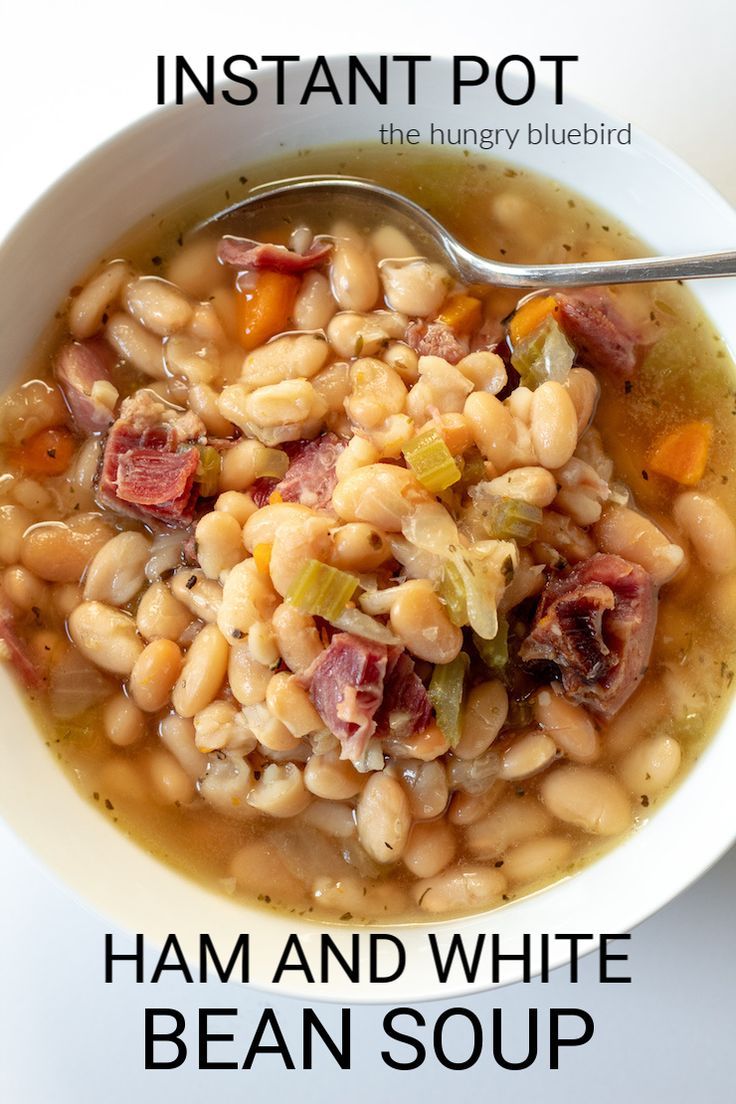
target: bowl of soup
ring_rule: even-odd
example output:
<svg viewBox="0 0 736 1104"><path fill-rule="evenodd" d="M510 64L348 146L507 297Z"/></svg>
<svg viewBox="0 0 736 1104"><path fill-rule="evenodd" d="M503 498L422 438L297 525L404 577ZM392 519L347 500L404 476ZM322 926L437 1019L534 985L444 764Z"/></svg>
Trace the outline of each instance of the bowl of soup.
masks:
<svg viewBox="0 0 736 1104"><path fill-rule="evenodd" d="M409 962L393 991L404 999L451 994L431 978L428 940L493 931L515 947L526 933L626 931L704 871L731 842L733 628L736 623L736 445L731 284L657 285L534 294L462 283L441 257L428 257L377 209L317 206L298 198L278 214L243 214L237 204L269 181L322 172L367 177L419 201L472 249L507 262L552 263L724 247L736 227L733 211L694 174L642 137L616 151L528 149L513 164L473 151L380 147L376 105L278 115L260 100L245 119L228 105L171 107L118 136L51 188L3 244L4 396L0 405L0 625L4 710L0 810L50 866L109 917L156 940L175 929L186 947L204 930L225 945L246 930L263 951L250 977L268 987L273 956L291 931L309 948L326 932L346 946L355 928L401 931ZM456 118L437 91L419 120ZM336 1000L376 996L343 980L329 987ZM568 126L592 117L584 105L566 104ZM130 166L146 166L132 188Z"/></svg>

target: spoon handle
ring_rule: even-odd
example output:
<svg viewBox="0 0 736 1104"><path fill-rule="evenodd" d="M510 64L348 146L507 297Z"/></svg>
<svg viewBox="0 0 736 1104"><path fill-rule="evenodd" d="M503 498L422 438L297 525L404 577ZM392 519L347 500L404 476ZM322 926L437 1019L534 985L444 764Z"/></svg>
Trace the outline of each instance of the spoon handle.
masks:
<svg viewBox="0 0 736 1104"><path fill-rule="evenodd" d="M731 276L736 275L736 251L677 256L547 265L527 266L489 261L459 246L455 260L463 275L508 287L543 288L588 286Z"/></svg>

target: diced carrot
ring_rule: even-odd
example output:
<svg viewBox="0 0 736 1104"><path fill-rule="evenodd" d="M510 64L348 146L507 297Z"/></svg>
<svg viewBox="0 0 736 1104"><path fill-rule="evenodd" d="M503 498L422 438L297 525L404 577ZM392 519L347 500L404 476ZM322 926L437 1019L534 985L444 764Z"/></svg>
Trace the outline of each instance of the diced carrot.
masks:
<svg viewBox="0 0 736 1104"><path fill-rule="evenodd" d="M275 490L270 494L268 501L268 505L274 505L283 503L283 498L280 492Z"/></svg>
<svg viewBox="0 0 736 1104"><path fill-rule="evenodd" d="M240 291L238 306L239 341L248 350L254 349L278 333L288 328L289 321L300 282L298 277L292 275L269 271L259 273L253 286Z"/></svg>
<svg viewBox="0 0 736 1104"><path fill-rule="evenodd" d="M667 477L685 486L694 486L701 480L706 469L713 431L711 424L706 422L691 422L682 425L659 440L651 451L649 459L649 468L656 473Z"/></svg>
<svg viewBox="0 0 736 1104"><path fill-rule="evenodd" d="M451 328L459 336L465 336L478 329L481 323L483 310L481 300L467 295L458 294L450 297L446 302L437 320Z"/></svg>
<svg viewBox="0 0 736 1104"><path fill-rule="evenodd" d="M548 316L554 314L559 309L557 300L552 296L545 296L532 298L520 308L513 316L509 324L509 333L512 343L516 345L541 325Z"/></svg>
<svg viewBox="0 0 736 1104"><path fill-rule="evenodd" d="M75 450L75 441L71 432L63 427L51 427L40 431L28 439L12 453L13 458L26 475L42 477L51 477L63 474L71 464Z"/></svg>
<svg viewBox="0 0 736 1104"><path fill-rule="evenodd" d="M269 574L270 563L272 550L272 543L257 543L254 548L253 555L257 569L261 573L265 575Z"/></svg>

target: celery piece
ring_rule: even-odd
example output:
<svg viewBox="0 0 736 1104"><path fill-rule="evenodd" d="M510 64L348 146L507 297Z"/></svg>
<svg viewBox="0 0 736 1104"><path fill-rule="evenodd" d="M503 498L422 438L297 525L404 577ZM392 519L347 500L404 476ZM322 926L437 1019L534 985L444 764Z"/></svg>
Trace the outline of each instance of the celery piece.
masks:
<svg viewBox="0 0 736 1104"><path fill-rule="evenodd" d="M211 497L217 493L219 483L221 464L220 453L213 447L208 445L198 446L200 458L195 477L200 486L200 496L205 497Z"/></svg>
<svg viewBox="0 0 736 1104"><path fill-rule="evenodd" d="M542 383L549 380L564 382L568 377L575 358L575 351L558 324L553 317L548 316L543 323L517 345L511 357L511 363L521 377L521 384L533 390Z"/></svg>
<svg viewBox="0 0 736 1104"><path fill-rule="evenodd" d="M542 510L538 507L520 500L494 495L487 495L477 501L477 507L479 511L483 529L491 539L506 540L515 540L519 545L527 544L534 540L543 518Z"/></svg>
<svg viewBox="0 0 736 1104"><path fill-rule="evenodd" d="M403 450L404 457L420 483L430 491L441 492L461 479L461 472L446 444L436 429L429 429L420 434L407 444Z"/></svg>
<svg viewBox="0 0 736 1104"><path fill-rule="evenodd" d="M486 466L484 458L477 448L473 447L463 456L462 477L462 487L465 488L479 483L487 478Z"/></svg>
<svg viewBox="0 0 736 1104"><path fill-rule="evenodd" d="M445 603L450 620L457 626L461 627L468 624L468 613L465 588L462 576L455 563L449 559L444 562L442 579L438 588L439 596Z"/></svg>
<svg viewBox="0 0 736 1104"><path fill-rule="evenodd" d="M450 745L454 747L459 742L461 735L461 715L464 691L465 678L469 663L469 656L461 651L451 663L435 665L428 691L428 695L434 708L437 724Z"/></svg>
<svg viewBox="0 0 736 1104"><path fill-rule="evenodd" d="M290 462L288 456L283 450L264 446L257 459L257 477L283 478L288 470Z"/></svg>
<svg viewBox="0 0 736 1104"><path fill-rule="evenodd" d="M289 589L286 596L288 601L303 612L315 616L320 616L327 620L333 620L342 614L356 589L359 581L356 576L324 564L311 558L306 563Z"/></svg>
<svg viewBox="0 0 736 1104"><path fill-rule="evenodd" d="M477 633L473 633L473 641L479 656L485 665L490 669L499 673L503 672L508 662L509 655L508 650L508 621L504 618L499 618L498 629L495 637L489 641L481 637Z"/></svg>

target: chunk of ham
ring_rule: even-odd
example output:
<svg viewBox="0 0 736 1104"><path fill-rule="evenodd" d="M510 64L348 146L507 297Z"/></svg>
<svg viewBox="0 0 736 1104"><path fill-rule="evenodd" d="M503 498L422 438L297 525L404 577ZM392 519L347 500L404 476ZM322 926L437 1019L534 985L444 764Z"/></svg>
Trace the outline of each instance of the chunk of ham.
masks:
<svg viewBox="0 0 736 1104"><path fill-rule="evenodd" d="M383 700L388 657L387 646L366 640L349 633L337 633L332 639L329 645L300 677L302 684L309 690L310 698L329 731L339 739L342 745L342 757L361 766L369 740L377 730L375 715Z"/></svg>
<svg viewBox="0 0 736 1104"><path fill-rule="evenodd" d="M98 484L98 498L103 505L141 519L158 521L168 525L187 525L191 523L198 494L195 479L200 457L198 448L189 442L205 430L202 424L194 415L173 411L159 403L147 392L139 392L123 403L120 416L108 432Z"/></svg>
<svg viewBox="0 0 736 1104"><path fill-rule="evenodd" d="M557 668L565 696L574 702L584 705L602 719L610 719L631 696L645 672L650 656L656 624L656 589L649 574L641 567L614 555L596 554L570 571L549 581L541 597L531 630L520 650L520 658L527 663L551 663Z"/></svg>
<svg viewBox="0 0 736 1104"><path fill-rule="evenodd" d="M299 275L324 263L331 253L332 244L328 242L313 242L306 254L300 254L282 245L261 242L227 235L222 238L218 248L218 258L221 263L234 267L241 271L265 270L294 275Z"/></svg>
<svg viewBox="0 0 736 1104"><path fill-rule="evenodd" d="M67 342L61 349L56 360L55 371L71 414L79 430L84 433L101 433L106 431L114 420L113 410L94 395L94 384L99 383L110 383L110 372L115 360L113 351L102 338L97 337L84 341Z"/></svg>
<svg viewBox="0 0 736 1104"><path fill-rule="evenodd" d="M594 371L599 371L623 378L631 375L636 366L637 337L616 309L608 293L587 289L578 293L558 296L560 324L576 349L579 360Z"/></svg>
<svg viewBox="0 0 736 1104"><path fill-rule="evenodd" d="M377 731L379 736L391 736L398 740L404 740L419 732L423 732L430 724L433 714L432 705L424 685L416 673L414 662L405 650L395 647L390 649L382 703L376 714Z"/></svg>
<svg viewBox="0 0 736 1104"><path fill-rule="evenodd" d="M342 744L342 757L363 768L369 742L374 735L380 737L392 735L401 740L427 728L432 718L432 707L424 687L414 670L414 662L405 650L370 641L350 633L340 633L333 636L329 646L300 677L324 723Z"/></svg>
<svg viewBox="0 0 736 1104"><path fill-rule="evenodd" d="M332 433L327 433L312 441L300 441L285 445L284 449L291 461L286 474L275 488L285 502L297 502L318 510L331 509L332 495L337 482L336 469L337 460L346 443Z"/></svg>
<svg viewBox="0 0 736 1104"><path fill-rule="evenodd" d="M0 601L0 657L10 663L23 685L29 690L38 689L43 682L43 678L39 667L29 654L27 646L17 633L12 608L4 601Z"/></svg>
<svg viewBox="0 0 736 1104"><path fill-rule="evenodd" d="M415 320L408 325L404 338L407 344L421 356L437 356L454 365L469 353L469 341L457 337L452 329L443 322L428 322L424 320Z"/></svg>

